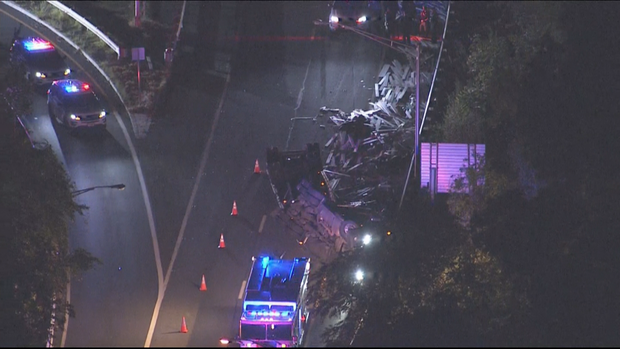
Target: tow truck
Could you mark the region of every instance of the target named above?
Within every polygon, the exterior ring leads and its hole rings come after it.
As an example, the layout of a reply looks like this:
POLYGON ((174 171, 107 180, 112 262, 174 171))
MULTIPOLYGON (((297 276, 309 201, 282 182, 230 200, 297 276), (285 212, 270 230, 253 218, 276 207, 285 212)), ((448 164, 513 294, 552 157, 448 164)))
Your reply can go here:
POLYGON ((221 338, 220 343, 225 345, 236 344, 242 347, 295 347, 300 345, 303 341, 309 314, 306 304, 307 288, 310 269, 310 258, 279 259, 268 256, 252 257, 252 265, 245 289, 242 312, 239 322, 239 332, 233 339, 221 338))

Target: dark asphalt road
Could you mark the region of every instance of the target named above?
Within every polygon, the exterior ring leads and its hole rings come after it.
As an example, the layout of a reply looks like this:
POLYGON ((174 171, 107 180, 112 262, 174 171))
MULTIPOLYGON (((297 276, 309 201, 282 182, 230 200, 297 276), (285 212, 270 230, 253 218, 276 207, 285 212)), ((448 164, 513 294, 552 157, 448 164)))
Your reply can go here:
POLYGON ((257 158, 264 169, 264 150, 271 145, 296 149, 311 141, 325 142, 331 134, 310 121, 297 120, 288 138, 292 117, 313 117, 323 105, 348 110, 367 107, 372 85, 380 66, 381 46, 344 32, 332 39, 327 28, 314 26, 313 21, 329 15, 328 2, 243 2, 221 8, 219 2, 203 2, 201 6, 188 3, 188 10, 202 20, 198 26, 186 22, 188 30, 178 50, 186 53, 176 62, 175 83, 161 116, 154 121, 147 138, 137 143, 151 196, 165 272, 168 268, 185 216, 186 224, 153 334, 152 346, 216 346, 220 337, 234 335, 238 328, 241 285, 248 274, 252 255, 271 253, 290 257, 306 255, 319 259, 320 246, 312 247, 315 251, 305 251, 269 216, 277 207, 266 176, 252 174, 254 162, 257 158), (222 60, 230 56, 230 81, 227 86, 222 60), (212 136, 203 172, 197 173, 205 147, 212 136), (179 334, 182 316, 186 317, 189 334, 179 334), (208 290, 205 294, 197 289, 204 273, 208 290), (239 217, 230 217, 233 199, 238 203, 239 217), (224 234, 226 245, 224 251, 217 248, 220 234, 224 234), (188 211, 197 176, 202 177, 188 211), (236 20, 230 20, 221 12, 235 13, 236 20), (224 91, 221 112, 218 118, 217 111, 224 91), (267 216, 263 228, 259 233, 263 216, 267 216), (218 75, 208 73, 220 70, 218 75))

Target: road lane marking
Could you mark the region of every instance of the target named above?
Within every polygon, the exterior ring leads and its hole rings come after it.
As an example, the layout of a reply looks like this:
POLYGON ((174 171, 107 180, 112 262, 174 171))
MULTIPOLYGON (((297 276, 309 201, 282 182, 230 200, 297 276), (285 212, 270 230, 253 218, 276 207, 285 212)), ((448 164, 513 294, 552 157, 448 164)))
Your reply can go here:
POLYGON ((267 216, 265 215, 263 215, 259 228, 258 233, 261 233, 263 231, 264 225, 266 221, 267 216))
MULTIPOLYGON (((299 109, 303 99, 303 95, 305 88, 305 86, 309 71, 312 61, 310 58, 305 74, 304 79, 302 83, 302 86, 298 94, 297 100, 297 104, 294 110, 294 116, 291 120, 291 124, 288 135, 286 143, 285 150, 288 151, 290 139, 292 134, 297 116, 298 109, 299 109)), ((315 35, 316 27, 313 27, 311 36, 314 37, 315 35)))
POLYGON ((158 298, 151 321, 144 346, 145 347, 150 347, 159 312, 175 261, 182 242, 189 216, 194 205, 194 201, 202 178, 203 178, 202 174, 204 171, 218 121, 220 117, 230 80, 230 73, 227 76, 225 85, 215 114, 214 119, 208 139, 207 139, 196 178, 186 210, 179 233, 172 256, 171 260, 164 279, 161 295, 158 298))
POLYGON ((243 280, 243 282, 242 282, 238 296, 238 300, 241 300, 243 296, 245 288, 247 281, 248 280, 243 280))
MULTIPOLYGON (((142 192, 143 199, 145 203, 149 225, 154 250, 158 279, 158 303, 160 298, 163 299, 163 271, 155 226, 154 219, 146 186, 140 163, 138 159, 137 154, 126 127, 119 114, 114 112, 115 118, 122 130, 126 141, 130 149, 131 155, 136 169, 142 192)), ((69 54, 56 45, 54 46, 75 64, 85 75, 89 77, 91 81, 98 89, 106 99, 110 100, 105 91, 91 75, 69 54)), ((55 40, 50 40, 38 30, 5 11, 0 9, 4 14, 25 26, 43 38, 51 42, 55 40)), ((64 346, 64 342, 66 338, 66 333, 68 330, 68 323, 64 326, 63 335, 60 346, 64 346)), ((67 292, 71 292, 69 287, 67 292)))

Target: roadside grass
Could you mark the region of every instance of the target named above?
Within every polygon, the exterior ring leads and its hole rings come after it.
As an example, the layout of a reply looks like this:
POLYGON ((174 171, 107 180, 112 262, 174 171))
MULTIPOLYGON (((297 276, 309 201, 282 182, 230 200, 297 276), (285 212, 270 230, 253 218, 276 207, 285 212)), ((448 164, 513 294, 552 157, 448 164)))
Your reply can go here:
POLYGON ((163 38, 167 38, 173 30, 168 26, 153 21, 148 19, 144 19, 140 28, 133 27, 133 1, 64 1, 63 3, 85 18, 107 35, 118 45, 131 51, 131 47, 144 47, 146 55, 151 57, 153 69, 151 71, 146 62, 141 62, 141 84, 139 89, 137 79, 137 65, 128 58, 118 59, 116 54, 111 48, 85 27, 63 12, 45 1, 15 1, 18 5, 32 13, 65 35, 95 60, 109 77, 116 87, 130 112, 153 114, 155 102, 159 95, 163 91, 167 81, 167 73, 163 59, 163 53, 167 43, 163 38))

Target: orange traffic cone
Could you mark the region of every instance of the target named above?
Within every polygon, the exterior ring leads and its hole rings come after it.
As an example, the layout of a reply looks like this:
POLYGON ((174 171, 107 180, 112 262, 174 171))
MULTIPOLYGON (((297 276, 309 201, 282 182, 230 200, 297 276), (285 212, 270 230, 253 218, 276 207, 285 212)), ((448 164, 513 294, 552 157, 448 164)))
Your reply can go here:
POLYGON ((260 174, 261 172, 259 165, 258 158, 255 163, 254 170, 254 174, 260 174))
POLYGON ((236 201, 233 201, 233 205, 231 215, 233 216, 237 216, 238 213, 237 208, 236 201))
POLYGON ((202 280, 200 288, 200 291, 207 291, 207 287, 205 281, 205 277, 206 276, 202 275, 202 280))
POLYGON ((188 329, 187 329, 185 317, 183 317, 182 320, 182 324, 180 332, 183 333, 188 333, 188 329))
POLYGON ((223 234, 221 234, 218 247, 220 249, 224 249, 225 247, 225 243, 224 239, 223 234))

